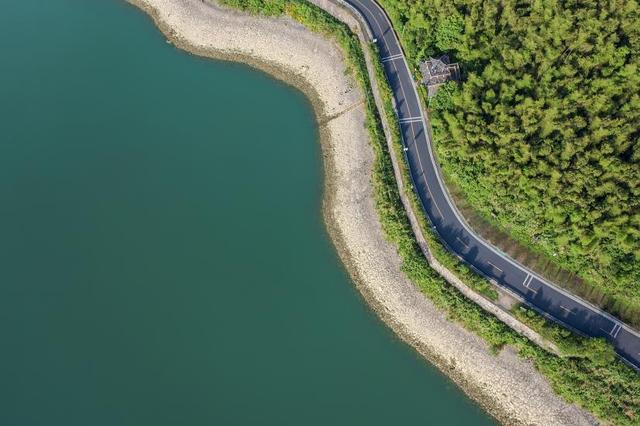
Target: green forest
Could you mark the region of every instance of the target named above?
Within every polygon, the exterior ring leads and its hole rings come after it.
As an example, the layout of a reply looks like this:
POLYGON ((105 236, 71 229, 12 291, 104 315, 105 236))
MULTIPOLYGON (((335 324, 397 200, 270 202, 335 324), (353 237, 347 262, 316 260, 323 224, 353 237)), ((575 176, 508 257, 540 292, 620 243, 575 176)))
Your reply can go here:
POLYGON ((381 0, 414 66, 427 57, 447 54, 462 67, 462 84, 449 85, 431 100, 429 108, 438 156, 447 179, 482 217, 529 248, 544 254, 558 265, 578 275, 583 285, 578 292, 635 325, 640 324, 640 131, 640 9, 636 0, 532 1, 503 0, 499 2, 472 0, 381 0))

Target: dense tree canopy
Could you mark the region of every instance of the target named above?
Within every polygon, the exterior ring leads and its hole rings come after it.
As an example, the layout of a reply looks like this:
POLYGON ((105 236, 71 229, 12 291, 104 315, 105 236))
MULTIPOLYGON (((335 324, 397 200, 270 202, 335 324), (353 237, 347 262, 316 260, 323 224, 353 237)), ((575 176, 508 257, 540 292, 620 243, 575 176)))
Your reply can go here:
POLYGON ((447 53, 461 64, 465 80, 456 91, 448 90, 451 100, 439 99, 431 106, 438 153, 446 175, 457 185, 471 205, 494 223, 527 245, 536 247, 608 294, 618 299, 614 313, 636 315, 640 306, 640 77, 640 8, 635 0, 585 1, 537 0, 530 1, 432 0, 382 0, 383 4, 395 22, 408 54, 414 62, 434 54, 447 53))

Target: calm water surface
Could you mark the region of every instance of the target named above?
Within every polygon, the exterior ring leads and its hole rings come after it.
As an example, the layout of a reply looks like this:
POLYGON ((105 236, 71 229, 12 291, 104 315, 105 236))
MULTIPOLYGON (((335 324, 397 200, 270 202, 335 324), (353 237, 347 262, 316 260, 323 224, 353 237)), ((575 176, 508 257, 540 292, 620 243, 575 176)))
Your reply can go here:
POLYGON ((364 305, 339 263, 324 230, 320 216, 321 170, 317 133, 310 106, 300 93, 244 66, 197 59, 171 47, 143 14, 118 0, 22 0, 3 3, 0 18, 0 324, 0 426, 191 425, 490 425, 491 420, 438 372, 397 339, 364 305))

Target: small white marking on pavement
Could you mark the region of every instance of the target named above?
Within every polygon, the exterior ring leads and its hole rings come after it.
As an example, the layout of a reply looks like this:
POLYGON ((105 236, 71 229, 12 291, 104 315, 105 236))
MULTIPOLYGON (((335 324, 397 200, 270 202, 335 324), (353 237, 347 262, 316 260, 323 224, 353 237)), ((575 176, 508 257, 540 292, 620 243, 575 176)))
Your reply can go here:
POLYGON ((421 117, 411 117, 407 118, 404 118, 399 120, 400 124, 401 123, 419 122, 423 120, 422 119, 421 117))
POLYGON ((487 261, 487 263, 500 272, 503 272, 503 270, 498 267, 491 262, 489 261, 487 261))
POLYGON ((617 336, 622 327, 621 325, 616 323, 613 328, 611 334, 613 338, 617 338, 617 336))
POLYGON ((395 55, 388 56, 386 57, 381 59, 382 62, 387 62, 393 60, 402 58, 402 54, 397 54, 395 55))
MULTIPOLYGON (((441 218, 444 218, 444 216, 441 211, 437 204, 428 184, 425 184, 429 193, 429 198, 431 202, 436 208, 441 218)), ((424 168, 422 171, 422 175, 424 175, 424 168)))
POLYGON ((617 323, 615 323, 612 329, 609 331, 602 328, 599 328, 603 331, 610 335, 611 337, 616 338, 619 331, 622 327, 617 323))
POLYGON ((575 314, 572 309, 570 309, 562 305, 560 305, 558 306, 569 314, 575 314))
POLYGON ((458 241, 465 246, 466 249, 467 247, 467 250, 469 246, 462 240, 458 237, 456 237, 457 242, 458 241))
POLYGON ((524 281, 522 285, 528 290, 534 292, 532 293, 537 294, 538 291, 530 287, 531 281, 532 283, 533 276, 529 274, 527 274, 527 276, 524 281))

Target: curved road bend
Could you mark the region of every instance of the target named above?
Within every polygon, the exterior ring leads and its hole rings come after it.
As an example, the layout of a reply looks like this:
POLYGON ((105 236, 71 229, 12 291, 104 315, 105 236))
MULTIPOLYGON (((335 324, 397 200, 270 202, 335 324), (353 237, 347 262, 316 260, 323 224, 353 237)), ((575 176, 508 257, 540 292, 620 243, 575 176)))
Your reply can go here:
POLYGON ((475 234, 466 223, 452 203, 439 173, 426 125, 424 113, 406 60, 390 21, 379 5, 373 0, 341 0, 358 11, 367 23, 379 49, 385 73, 393 92, 407 159, 415 189, 431 222, 448 248, 476 270, 516 295, 534 309, 553 320, 584 335, 605 338, 613 344, 618 354, 635 368, 640 370, 640 335, 619 320, 549 282, 509 257, 475 234))

